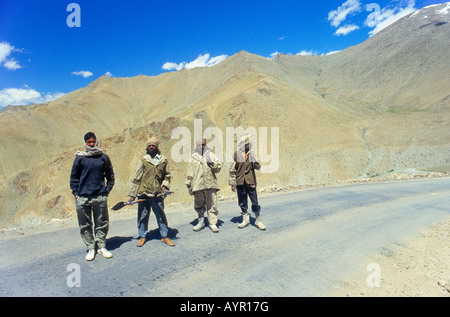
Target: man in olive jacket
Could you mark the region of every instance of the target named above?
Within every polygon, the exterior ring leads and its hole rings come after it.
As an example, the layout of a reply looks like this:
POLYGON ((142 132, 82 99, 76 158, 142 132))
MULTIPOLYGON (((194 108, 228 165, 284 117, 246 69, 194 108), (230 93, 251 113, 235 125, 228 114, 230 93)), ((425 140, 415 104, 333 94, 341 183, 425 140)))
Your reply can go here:
POLYGON ((194 208, 198 215, 198 220, 197 225, 193 227, 193 231, 199 231, 205 227, 204 218, 205 211, 206 210, 209 227, 214 232, 218 232, 217 224, 218 220, 217 195, 217 191, 220 189, 217 180, 216 173, 219 173, 221 168, 221 164, 215 154, 211 152, 207 145, 206 140, 202 138, 201 142, 197 142, 195 151, 192 155, 188 168, 186 182, 189 193, 194 196, 194 208))
POLYGON ((146 241, 146 237, 148 230, 148 224, 151 207, 156 217, 161 237, 161 241, 170 246, 175 246, 174 242, 167 237, 168 231, 167 220, 164 211, 164 195, 170 188, 170 184, 171 176, 168 159, 162 154, 158 147, 160 142, 157 138, 153 137, 147 141, 147 154, 141 158, 136 169, 131 185, 128 196, 130 197, 129 202, 131 202, 137 198, 147 200, 138 203, 138 216, 137 223, 140 240, 137 243, 138 248, 144 245, 146 241))
POLYGON ((239 208, 241 208, 243 221, 237 226, 240 228, 244 228, 250 224, 250 216, 248 212, 248 197, 250 198, 252 211, 254 212, 256 218, 255 225, 258 229, 263 230, 267 229, 263 223, 262 223, 260 215, 261 208, 258 202, 256 187, 257 185, 255 170, 259 170, 261 166, 251 149, 252 144, 249 136, 243 136, 238 142, 238 149, 234 154, 234 163, 231 165, 229 173, 229 183, 233 192, 237 192, 239 208))

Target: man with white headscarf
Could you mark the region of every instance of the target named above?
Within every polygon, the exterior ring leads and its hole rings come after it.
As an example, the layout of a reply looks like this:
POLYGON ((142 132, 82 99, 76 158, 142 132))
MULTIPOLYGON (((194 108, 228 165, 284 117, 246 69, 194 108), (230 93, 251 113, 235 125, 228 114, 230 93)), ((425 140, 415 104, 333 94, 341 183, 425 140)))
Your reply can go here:
POLYGON ((99 147, 97 136, 92 132, 87 132, 84 137, 84 146, 86 151, 76 151, 74 160, 70 176, 70 187, 76 200, 76 208, 80 231, 81 236, 88 250, 85 260, 92 261, 95 257, 95 243, 99 247, 97 252, 107 258, 111 258, 112 254, 106 249, 106 238, 109 228, 109 217, 107 205, 107 197, 114 185, 115 181, 114 173, 110 158, 99 147))
POLYGON ((246 135, 238 140, 238 148, 234 155, 234 162, 230 168, 229 183, 233 192, 237 192, 239 206, 242 212, 242 221, 238 226, 238 228, 246 228, 250 223, 250 216, 248 212, 248 197, 251 201, 251 207, 256 219, 255 222, 255 226, 262 231, 266 229, 265 225, 262 223, 260 214, 261 208, 258 202, 257 193, 256 189, 257 185, 255 170, 259 170, 261 166, 252 150, 252 143, 250 135, 246 135))

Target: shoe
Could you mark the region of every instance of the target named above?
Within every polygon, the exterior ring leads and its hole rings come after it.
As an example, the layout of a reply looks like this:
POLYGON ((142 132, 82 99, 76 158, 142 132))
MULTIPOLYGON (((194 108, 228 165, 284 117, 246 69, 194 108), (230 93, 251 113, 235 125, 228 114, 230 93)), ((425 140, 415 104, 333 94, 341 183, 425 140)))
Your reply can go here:
POLYGON ((205 226, 204 221, 204 217, 199 217, 198 220, 198 224, 193 227, 193 231, 198 231, 202 230, 205 226))
POLYGON ((259 214, 255 213, 256 219, 255 221, 255 225, 258 229, 262 230, 266 230, 266 226, 261 222, 261 218, 259 214))
POLYGON ((250 223, 250 215, 248 213, 244 213, 242 216, 243 220, 242 218, 242 224, 241 222, 238 226, 238 228, 242 228, 240 229, 247 227, 250 223))
POLYGON ((113 256, 111 252, 110 252, 105 248, 99 248, 101 249, 97 250, 97 253, 101 255, 105 258, 112 258, 112 256, 113 256))
POLYGON ((209 226, 211 230, 211 231, 216 233, 220 231, 219 230, 217 226, 215 225, 209 225, 209 226))
POLYGON ((137 247, 141 247, 145 244, 146 240, 146 238, 140 238, 136 245, 137 247))
POLYGON ((95 256, 95 250, 93 249, 89 249, 87 254, 85 258, 86 261, 90 261, 94 260, 95 256))
POLYGON ((170 246, 175 246, 175 243, 168 238, 164 238, 160 240, 162 241, 162 242, 170 246))

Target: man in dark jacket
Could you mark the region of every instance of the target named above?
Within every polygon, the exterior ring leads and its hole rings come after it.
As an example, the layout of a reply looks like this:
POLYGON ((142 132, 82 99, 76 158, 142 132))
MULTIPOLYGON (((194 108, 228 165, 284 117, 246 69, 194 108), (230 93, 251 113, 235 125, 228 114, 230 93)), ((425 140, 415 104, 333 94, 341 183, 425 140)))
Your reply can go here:
POLYGON ((98 140, 94 133, 89 132, 84 135, 84 145, 87 152, 77 151, 73 164, 70 177, 70 187, 76 200, 76 208, 81 236, 88 249, 86 260, 93 260, 95 256, 95 244, 97 241, 98 247, 98 253, 102 255, 106 258, 111 258, 112 254, 106 249, 106 238, 109 228, 109 216, 107 206, 107 197, 114 185, 115 180, 113 168, 109 156, 102 151, 98 146, 98 140))
POLYGON ((255 224, 256 227, 261 230, 265 230, 266 228, 261 220, 260 214, 261 208, 258 202, 256 187, 257 186, 255 170, 259 170, 261 166, 251 150, 251 145, 250 136, 245 136, 238 141, 238 150, 234 154, 234 162, 230 169, 229 183, 233 192, 237 192, 239 208, 241 208, 243 221, 237 226, 240 228, 244 228, 250 224, 250 216, 248 212, 248 197, 250 198, 252 206, 251 207, 256 217, 255 224))

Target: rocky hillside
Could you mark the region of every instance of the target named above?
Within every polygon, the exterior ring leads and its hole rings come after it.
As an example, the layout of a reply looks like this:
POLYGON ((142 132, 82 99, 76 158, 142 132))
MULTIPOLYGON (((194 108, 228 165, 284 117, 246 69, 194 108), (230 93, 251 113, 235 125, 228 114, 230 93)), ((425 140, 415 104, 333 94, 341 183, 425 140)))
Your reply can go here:
MULTIPOLYGON (((183 184, 187 163, 174 161, 172 151, 179 140, 170 136, 176 127, 186 127, 194 134, 194 118, 202 119, 203 131, 209 127, 217 127, 224 134, 212 136, 225 148, 227 128, 267 128, 269 145, 272 126, 279 129, 279 151, 270 154, 279 158, 279 166, 275 173, 260 173, 259 186, 306 186, 313 183, 331 183, 344 180, 371 177, 409 168, 428 171, 448 171, 450 166, 450 130, 448 126, 450 111, 450 61, 448 57, 450 46, 450 13, 445 14, 445 4, 425 8, 401 19, 363 43, 330 56, 292 56, 282 55, 269 59, 243 51, 210 68, 198 68, 162 74, 154 77, 113 78, 102 77, 87 86, 46 104, 13 108, 0 113, 0 207, 0 226, 74 216, 74 202, 69 189, 69 174, 76 149, 82 149, 82 137, 86 131, 95 131, 102 147, 111 157, 116 174, 116 185, 110 197, 111 203, 125 199, 130 177, 150 135, 155 135, 162 139, 161 149, 171 160, 173 172, 173 189, 178 193, 168 198, 168 202, 191 202, 183 184)), ((230 195, 227 182, 229 164, 225 150, 223 154, 224 166, 219 179, 223 189, 221 194, 230 195)))

